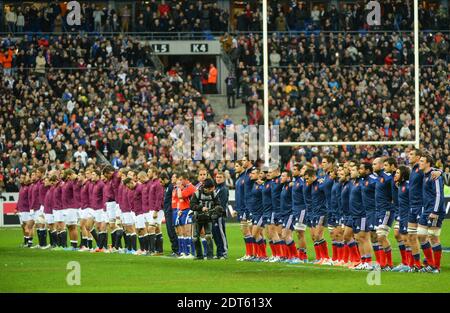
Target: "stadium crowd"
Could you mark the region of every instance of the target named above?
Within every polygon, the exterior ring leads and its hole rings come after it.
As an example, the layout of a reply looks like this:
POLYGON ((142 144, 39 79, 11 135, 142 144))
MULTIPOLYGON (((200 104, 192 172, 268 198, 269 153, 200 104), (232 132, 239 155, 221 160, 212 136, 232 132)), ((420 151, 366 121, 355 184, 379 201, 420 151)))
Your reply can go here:
MULTIPOLYGON (((169 134, 174 125, 192 121, 195 116, 207 123, 214 122, 214 113, 210 104, 193 86, 191 76, 178 72, 174 75, 164 75, 152 69, 152 63, 146 56, 145 49, 129 37, 98 38, 77 36, 44 38, 31 37, 21 42, 14 42, 11 36, 2 41, 1 61, 3 66, 1 77, 1 127, 0 131, 1 173, 1 190, 17 191, 18 174, 30 168, 44 165, 54 168, 61 164, 68 166, 76 164, 76 168, 83 168, 97 161, 97 150, 117 168, 142 164, 152 159, 158 159, 160 166, 170 168, 170 153, 171 141, 169 134)), ((210 168, 217 167, 215 162, 210 168)))
POLYGON ((81 5, 81 26, 71 26, 67 24, 66 19, 68 11, 64 3, 59 3, 55 1, 45 4, 10 5, 8 11, 3 15, 4 21, 0 19, 0 25, 6 24, 6 32, 75 32, 79 31, 92 32, 155 32, 159 33, 172 32, 202 32, 206 31, 223 33, 228 30, 229 14, 224 10, 218 7, 217 1, 203 1, 198 3, 160 0, 161 1, 151 0, 139 4, 134 17, 131 9, 132 3, 125 3, 116 9, 97 3, 80 1, 81 5))
MULTIPOLYGON (((285 3, 274 1, 269 2, 270 4, 268 16, 268 27, 270 31, 314 31, 318 30, 327 31, 346 31, 373 30, 385 30, 390 31, 413 30, 413 1, 391 0, 379 1, 381 8, 381 17, 383 21, 380 26, 368 26, 366 17, 369 12, 365 7, 366 2, 360 1, 353 3, 348 2, 337 5, 333 3, 328 4, 327 6, 309 1, 292 1, 285 3)), ((448 8, 442 3, 437 7, 426 7, 426 3, 419 3, 419 20, 421 24, 421 29, 428 30, 445 30, 449 28, 449 15, 448 8)))

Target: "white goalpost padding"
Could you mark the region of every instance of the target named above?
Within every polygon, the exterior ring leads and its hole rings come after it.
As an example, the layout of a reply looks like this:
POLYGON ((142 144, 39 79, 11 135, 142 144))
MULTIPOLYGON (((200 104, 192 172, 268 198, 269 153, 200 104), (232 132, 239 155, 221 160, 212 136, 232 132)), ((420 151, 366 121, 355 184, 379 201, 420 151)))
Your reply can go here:
POLYGON ((415 82, 414 86, 415 92, 415 107, 414 111, 415 123, 415 141, 353 141, 345 142, 341 141, 335 142, 271 142, 269 136, 269 101, 268 97, 269 93, 268 88, 268 70, 269 66, 268 57, 268 45, 267 22, 267 0, 263 0, 263 70, 264 102, 265 144, 265 149, 264 153, 266 166, 269 161, 269 152, 271 146, 330 146, 353 145, 413 145, 419 149, 420 140, 419 127, 420 106, 419 77, 420 72, 419 57, 419 25, 418 0, 413 0, 414 28, 414 64, 415 82))

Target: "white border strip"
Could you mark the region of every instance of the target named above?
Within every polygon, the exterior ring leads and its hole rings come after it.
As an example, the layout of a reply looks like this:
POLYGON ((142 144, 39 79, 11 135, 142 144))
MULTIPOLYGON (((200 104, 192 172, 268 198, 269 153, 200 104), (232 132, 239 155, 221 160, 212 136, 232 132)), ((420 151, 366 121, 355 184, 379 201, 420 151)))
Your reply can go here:
POLYGON ((354 146, 363 145, 414 145, 417 141, 352 141, 348 142, 340 141, 334 142, 268 142, 269 146, 341 146, 350 145, 354 146))

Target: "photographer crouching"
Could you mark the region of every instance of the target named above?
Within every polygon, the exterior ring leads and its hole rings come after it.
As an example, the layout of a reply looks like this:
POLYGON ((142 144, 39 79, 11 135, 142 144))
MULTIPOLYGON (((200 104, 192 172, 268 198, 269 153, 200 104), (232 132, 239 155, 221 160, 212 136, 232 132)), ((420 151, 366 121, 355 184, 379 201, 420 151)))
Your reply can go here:
POLYGON ((219 199, 217 197, 214 192, 215 188, 214 182, 210 179, 206 179, 200 189, 194 193, 190 203, 192 212, 194 210, 194 216, 193 220, 194 224, 194 234, 193 239, 195 247, 197 260, 201 260, 204 258, 200 236, 201 230, 203 229, 205 233, 205 238, 207 242, 207 259, 213 259, 212 224, 223 214, 224 210, 220 205, 219 199))

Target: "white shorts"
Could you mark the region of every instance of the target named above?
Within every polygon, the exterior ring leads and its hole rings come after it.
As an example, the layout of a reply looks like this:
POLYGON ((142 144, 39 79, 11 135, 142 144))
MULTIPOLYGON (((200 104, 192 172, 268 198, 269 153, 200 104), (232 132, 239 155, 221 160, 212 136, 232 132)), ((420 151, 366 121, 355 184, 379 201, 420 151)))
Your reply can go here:
POLYGON ((45 216, 45 220, 46 224, 53 224, 54 222, 54 215, 52 214, 45 213, 44 216, 45 216))
POLYGON ((136 216, 136 225, 135 223, 136 228, 140 229, 144 229, 146 226, 146 221, 145 212, 144 214, 140 214, 136 216))
POLYGON ((30 212, 19 212, 18 214, 19 216, 20 224, 26 223, 27 222, 31 220, 32 220, 30 212))
POLYGON ((124 225, 135 225, 136 223, 136 217, 134 212, 123 212, 121 218, 123 226, 124 225))
POLYGON ((79 215, 79 210, 74 208, 70 208, 65 210, 65 223, 68 225, 76 225, 78 221, 79 215))
POLYGON ((106 210, 100 209, 98 210, 94 210, 93 213, 94 211, 93 215, 95 222, 100 223, 107 222, 108 220, 107 215, 105 211, 106 210))
POLYGON ((115 220, 117 216, 116 212, 117 208, 117 206, 116 202, 112 202, 114 201, 110 202, 106 202, 106 210, 108 221, 109 222, 115 222, 115 220))
POLYGON ((32 210, 33 212, 31 216, 32 219, 36 221, 42 221, 44 212, 43 209, 43 207, 42 204, 38 210, 32 210))
POLYGON ((117 202, 116 205, 116 218, 121 218, 122 213, 120 207, 120 206, 117 202))
POLYGON ((84 208, 86 209, 82 209, 81 218, 84 219, 93 219, 94 217, 94 210, 91 208, 84 208))
POLYGON ((53 210, 54 222, 65 222, 65 210, 53 210))
POLYGON ((160 225, 164 216, 164 211, 162 210, 158 211, 157 212, 157 216, 158 217, 154 218, 154 212, 156 211, 151 211, 147 214, 149 214, 149 218, 148 222, 150 225, 154 225, 156 224, 160 225))

